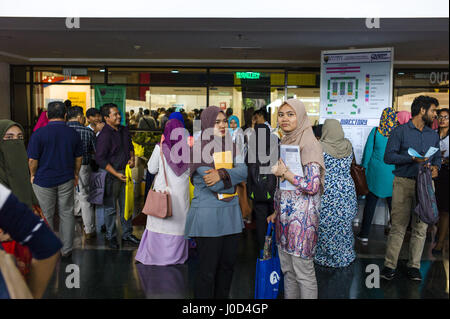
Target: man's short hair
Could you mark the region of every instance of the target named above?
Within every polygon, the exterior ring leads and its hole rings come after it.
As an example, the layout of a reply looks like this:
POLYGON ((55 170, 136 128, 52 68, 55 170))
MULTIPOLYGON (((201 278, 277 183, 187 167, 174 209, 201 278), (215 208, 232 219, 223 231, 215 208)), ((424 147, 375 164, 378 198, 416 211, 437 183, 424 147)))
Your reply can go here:
POLYGON ((440 104, 439 103, 437 99, 429 96, 424 96, 422 95, 415 98, 411 106, 411 113, 412 117, 413 117, 419 114, 422 108, 424 108, 427 113, 433 103, 436 107, 440 104))
POLYGON ((100 112, 101 112, 102 120, 104 120, 104 117, 109 117, 110 111, 113 108, 118 108, 118 106, 116 104, 112 103, 107 103, 102 106, 100 112))
POLYGON ((101 114, 100 110, 99 110, 95 108, 91 108, 86 111, 86 116, 87 118, 91 117, 95 117, 97 115, 101 115, 101 114))
POLYGON ((50 102, 48 105, 47 111, 47 115, 48 119, 55 119, 64 118, 66 114, 66 107, 64 103, 62 102, 54 101, 56 102, 50 102))
POLYGON ((72 104, 71 100, 68 99, 64 101, 64 103, 67 109, 71 107, 72 105, 72 104))
POLYGON ((442 112, 446 112, 450 114, 449 109, 450 108, 442 108, 437 111, 438 117, 442 112))
POLYGON ((253 115, 258 115, 263 117, 266 122, 267 120, 267 114, 266 107, 264 106, 254 112, 253 115))
POLYGON ((150 115, 150 111, 147 109, 145 110, 144 111, 144 115, 150 115))
POLYGON ((77 116, 82 116, 84 115, 83 108, 79 106, 71 106, 67 111, 67 120, 73 119, 79 117, 77 116))
POLYGON ((229 117, 229 116, 233 115, 233 109, 231 108, 227 108, 226 111, 226 116, 229 117))

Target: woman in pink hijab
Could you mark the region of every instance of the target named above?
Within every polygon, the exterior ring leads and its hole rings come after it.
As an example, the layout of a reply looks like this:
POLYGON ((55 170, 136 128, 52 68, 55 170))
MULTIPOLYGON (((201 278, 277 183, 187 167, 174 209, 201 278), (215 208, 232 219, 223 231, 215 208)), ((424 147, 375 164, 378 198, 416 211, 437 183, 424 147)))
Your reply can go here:
POLYGON ((33 130, 33 132, 42 127, 46 126, 48 123, 47 111, 43 111, 39 117, 38 121, 36 125, 33 130))
POLYGON ((400 125, 406 124, 412 117, 410 112, 408 111, 400 111, 396 113, 398 114, 397 115, 398 121, 400 125))

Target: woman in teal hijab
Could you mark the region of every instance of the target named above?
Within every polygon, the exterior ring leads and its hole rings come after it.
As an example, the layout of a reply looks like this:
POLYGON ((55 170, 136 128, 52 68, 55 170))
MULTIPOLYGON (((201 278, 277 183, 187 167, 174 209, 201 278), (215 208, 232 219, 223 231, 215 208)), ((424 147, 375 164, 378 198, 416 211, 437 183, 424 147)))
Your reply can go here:
MULTIPOLYGON (((228 119, 228 123, 230 134, 233 137, 234 134, 240 126, 240 123, 238 117, 234 115, 231 115, 228 119)), ((234 137, 233 140, 234 142, 234 137)))
POLYGON ((240 122, 238 117, 234 115, 232 115, 228 118, 228 122, 229 130, 232 140, 236 145, 240 152, 240 154, 244 155, 244 159, 247 149, 246 151, 246 146, 244 140, 244 135, 243 131, 240 127, 240 122))

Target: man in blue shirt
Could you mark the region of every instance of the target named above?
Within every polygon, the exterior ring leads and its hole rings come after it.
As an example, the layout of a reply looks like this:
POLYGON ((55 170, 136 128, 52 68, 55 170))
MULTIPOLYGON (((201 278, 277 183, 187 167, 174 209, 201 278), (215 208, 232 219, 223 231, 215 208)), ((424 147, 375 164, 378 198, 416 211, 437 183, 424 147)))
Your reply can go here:
POLYGON ((63 257, 69 257, 72 253, 75 222, 74 217, 74 185, 77 186, 79 173, 82 162, 83 148, 81 138, 75 130, 67 126, 65 121, 66 115, 66 108, 63 102, 51 102, 48 106, 47 114, 49 121, 48 125, 37 130, 32 135, 28 147, 29 167, 34 191, 38 199, 41 208, 49 224, 53 228, 53 220, 56 204, 60 218, 59 235, 63 243, 62 252, 63 257))
POLYGON ((439 149, 439 137, 435 131, 430 128, 436 115, 436 109, 439 104, 436 99, 428 96, 418 96, 413 102, 411 108, 412 118, 409 122, 394 129, 388 141, 384 157, 385 164, 395 164, 393 187, 391 220, 392 226, 388 237, 384 267, 380 275, 384 279, 389 280, 393 279, 396 271, 398 258, 403 242, 405 233, 412 214, 412 230, 409 248, 409 258, 407 266, 407 275, 412 280, 421 281, 420 262, 426 238, 427 224, 421 221, 416 214, 412 212, 416 205, 416 179, 420 165, 426 165, 431 167, 433 179, 437 176, 441 163, 441 155, 439 151, 429 158, 416 158, 408 154, 408 149, 412 148, 423 156, 431 146, 439 149))

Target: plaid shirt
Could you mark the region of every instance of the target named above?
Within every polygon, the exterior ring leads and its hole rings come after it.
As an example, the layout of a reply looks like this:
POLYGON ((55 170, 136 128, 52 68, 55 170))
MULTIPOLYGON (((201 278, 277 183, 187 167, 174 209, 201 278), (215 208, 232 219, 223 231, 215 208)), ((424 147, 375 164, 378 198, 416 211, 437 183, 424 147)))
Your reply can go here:
POLYGON ((94 131, 91 129, 82 125, 77 121, 71 121, 67 122, 67 126, 71 127, 77 131, 80 135, 82 141, 83 149, 83 154, 82 165, 89 165, 92 158, 92 156, 95 152, 95 141, 96 137, 94 131))

